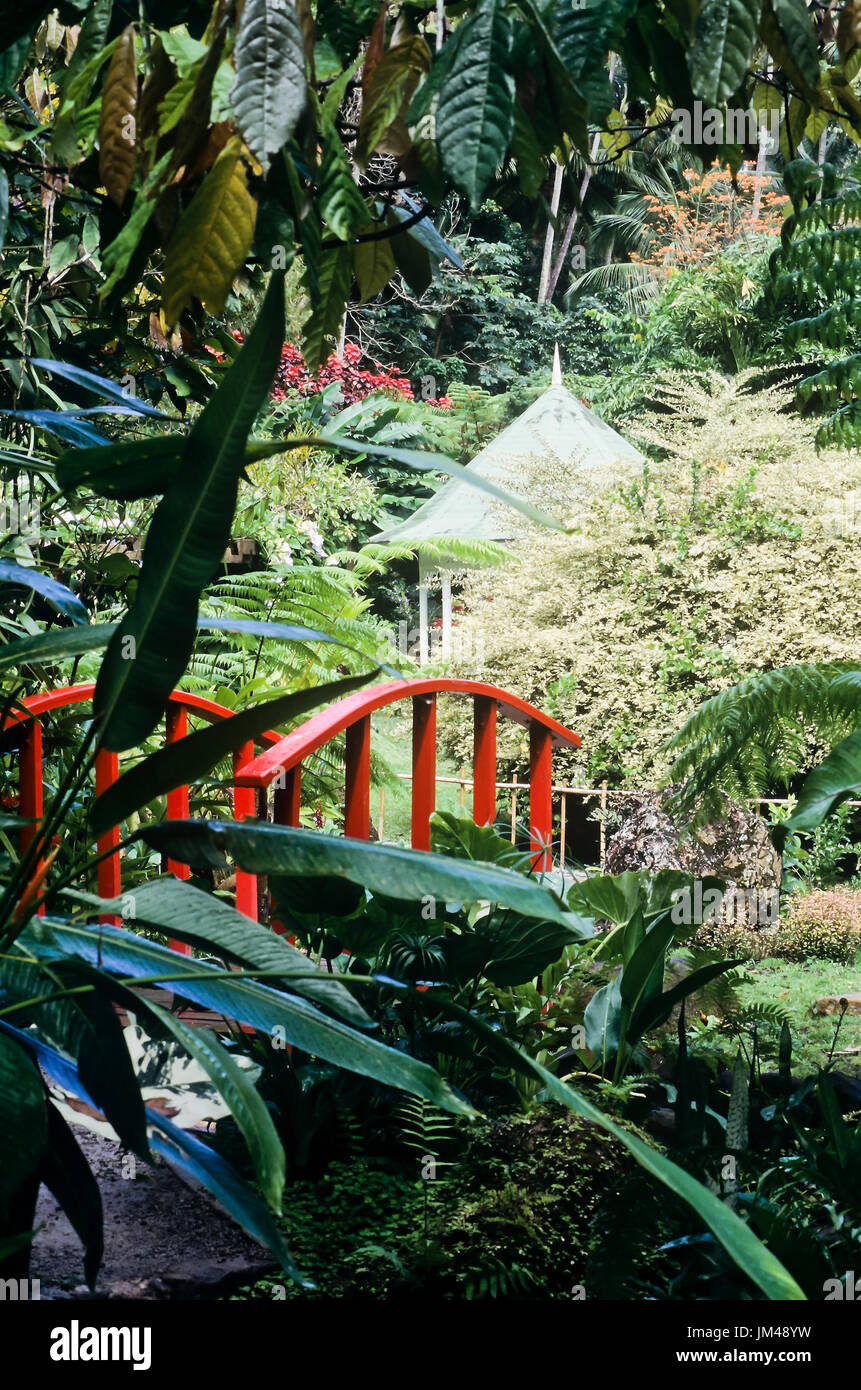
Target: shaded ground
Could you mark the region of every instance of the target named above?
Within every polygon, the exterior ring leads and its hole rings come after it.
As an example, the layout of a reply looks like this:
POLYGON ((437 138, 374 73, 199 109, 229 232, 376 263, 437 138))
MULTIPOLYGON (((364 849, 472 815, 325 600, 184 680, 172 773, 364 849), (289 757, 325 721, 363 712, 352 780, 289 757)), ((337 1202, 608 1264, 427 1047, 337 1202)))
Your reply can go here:
POLYGON ((81 1245, 69 1222, 47 1190, 41 1192, 36 1224, 43 1227, 34 1240, 31 1277, 40 1279, 42 1299, 206 1299, 219 1297, 238 1283, 249 1283, 275 1268, 270 1253, 235 1225, 202 1189, 190 1187, 165 1164, 147 1165, 125 1153, 117 1144, 76 1126, 75 1134, 98 1181, 102 1195, 105 1224, 105 1256, 94 1295, 84 1283, 81 1245))

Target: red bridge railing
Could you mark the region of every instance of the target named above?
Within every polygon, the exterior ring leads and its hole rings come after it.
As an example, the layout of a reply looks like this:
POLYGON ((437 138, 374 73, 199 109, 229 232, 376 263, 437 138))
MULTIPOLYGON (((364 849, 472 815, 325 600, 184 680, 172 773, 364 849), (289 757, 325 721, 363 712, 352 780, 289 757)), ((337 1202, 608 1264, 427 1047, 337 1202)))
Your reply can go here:
MULTIPOLYGON (((551 868, 552 812, 552 748, 580 745, 579 736, 523 700, 497 687, 467 680, 418 678, 388 682, 351 695, 317 714, 283 737, 269 730, 258 739, 259 754, 250 741, 233 754, 232 794, 234 817, 239 820, 267 813, 268 789, 272 789, 272 820, 279 825, 299 825, 302 764, 333 738, 346 733, 344 831, 347 836, 367 840, 370 835, 371 716, 376 711, 405 699, 412 703, 412 781, 411 844, 418 849, 430 848, 430 817, 436 805, 436 731, 437 697, 441 694, 463 694, 473 700, 473 819, 480 825, 493 821, 496 814, 497 720, 503 716, 530 730, 529 822, 533 868, 541 872, 551 868)), ((65 707, 91 701, 95 684, 88 683, 23 698, 5 722, 5 730, 19 730, 19 813, 37 822, 43 814, 43 716, 65 707)), ((168 745, 187 735, 189 713, 213 721, 230 717, 236 712, 198 695, 174 690, 167 706, 165 735, 168 745)), ((121 896, 120 831, 116 826, 99 838, 98 890, 101 897, 121 896)), ((236 908, 255 920, 259 919, 257 875, 236 869, 236 908)), ((102 750, 97 754, 95 772, 97 795, 118 779, 118 755, 102 750)), ((189 816, 189 787, 184 784, 167 793, 168 818, 189 816)), ((168 871, 183 879, 190 877, 189 867, 168 859, 168 871)), ((30 824, 21 829, 22 850, 31 842, 36 828, 30 824)), ((172 941, 175 949, 189 954, 190 948, 172 941)))

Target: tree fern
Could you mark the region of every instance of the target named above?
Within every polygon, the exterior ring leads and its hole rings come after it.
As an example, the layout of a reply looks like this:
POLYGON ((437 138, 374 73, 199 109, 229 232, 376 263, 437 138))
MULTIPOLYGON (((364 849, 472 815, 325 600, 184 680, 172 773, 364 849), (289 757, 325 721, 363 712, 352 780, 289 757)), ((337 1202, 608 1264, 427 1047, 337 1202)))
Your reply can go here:
POLYGON ((784 783, 808 761, 815 743, 829 747, 861 724, 861 663, 801 664, 754 675, 703 703, 666 746, 676 755, 668 776, 670 782, 683 784, 670 802, 677 813, 688 815, 695 810, 695 821, 700 824, 721 811, 723 792, 748 798, 766 794, 776 782, 784 783))
POLYGON ((856 298, 861 280, 861 193, 857 180, 861 167, 855 163, 844 176, 828 161, 820 168, 800 159, 787 166, 786 183, 795 209, 783 225, 780 248, 771 257, 772 297, 776 302, 816 305, 818 312, 798 319, 789 330, 790 344, 825 347, 842 355, 821 370, 806 377, 797 391, 800 405, 831 413, 816 434, 816 445, 855 448, 861 443, 861 354, 845 355, 846 340, 861 326, 861 313, 856 298))

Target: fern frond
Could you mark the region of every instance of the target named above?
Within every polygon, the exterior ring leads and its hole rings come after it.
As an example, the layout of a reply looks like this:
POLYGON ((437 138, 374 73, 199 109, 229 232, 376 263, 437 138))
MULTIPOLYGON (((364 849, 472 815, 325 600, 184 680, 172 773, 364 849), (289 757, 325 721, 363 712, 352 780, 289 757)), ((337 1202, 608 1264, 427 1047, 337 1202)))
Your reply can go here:
POLYGON ((712 815, 719 814, 724 793, 745 797, 763 796, 775 781, 784 782, 802 767, 811 747, 811 734, 823 745, 832 745, 861 724, 861 665, 852 663, 796 665, 754 675, 703 703, 665 747, 676 755, 666 781, 683 785, 670 803, 675 813, 687 816, 698 805, 695 823, 703 823, 712 815))

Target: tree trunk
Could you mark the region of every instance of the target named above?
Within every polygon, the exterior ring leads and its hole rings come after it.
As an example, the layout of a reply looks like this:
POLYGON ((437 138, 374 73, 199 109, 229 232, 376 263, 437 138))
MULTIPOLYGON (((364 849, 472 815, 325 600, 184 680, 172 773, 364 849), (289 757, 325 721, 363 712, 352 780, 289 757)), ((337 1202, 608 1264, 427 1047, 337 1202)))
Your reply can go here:
POLYGON ((537 302, 542 304, 548 300, 548 287, 550 279, 556 220, 558 213, 561 195, 562 182, 564 170, 561 163, 556 162, 554 181, 551 198, 550 211, 545 241, 537 302))

